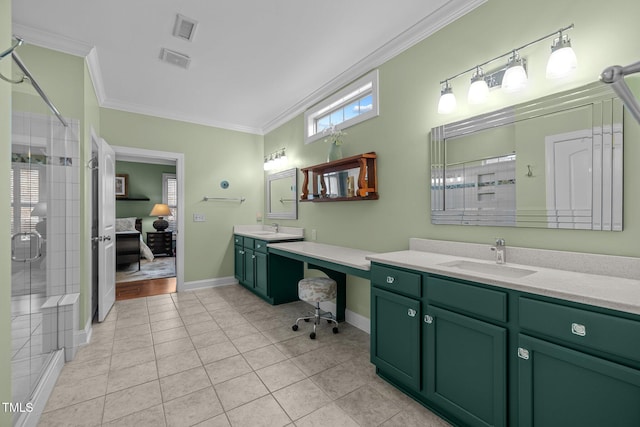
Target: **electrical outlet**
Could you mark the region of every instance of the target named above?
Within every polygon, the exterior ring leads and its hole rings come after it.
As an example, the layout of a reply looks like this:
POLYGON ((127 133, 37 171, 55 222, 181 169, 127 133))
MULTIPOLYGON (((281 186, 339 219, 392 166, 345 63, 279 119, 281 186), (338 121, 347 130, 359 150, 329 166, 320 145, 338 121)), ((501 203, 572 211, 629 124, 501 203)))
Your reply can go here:
POLYGON ((194 213, 193 216, 193 221, 196 222, 205 222, 206 220, 206 218, 204 214, 194 213))
POLYGON ((313 241, 317 240, 317 233, 316 229, 312 229, 311 232, 311 240, 313 241))

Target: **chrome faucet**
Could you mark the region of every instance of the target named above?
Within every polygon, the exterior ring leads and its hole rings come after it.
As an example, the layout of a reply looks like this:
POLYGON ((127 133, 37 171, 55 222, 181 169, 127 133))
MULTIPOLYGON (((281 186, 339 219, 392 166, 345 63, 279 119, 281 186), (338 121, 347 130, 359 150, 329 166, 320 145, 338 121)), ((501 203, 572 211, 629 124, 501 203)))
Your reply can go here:
POLYGON ((502 264, 506 263, 506 243, 504 239, 502 238, 497 238, 495 242, 495 246, 492 246, 490 249, 496 253, 496 263, 498 264, 502 264))
POLYGON ((277 223, 272 223, 272 225, 274 228, 274 232, 277 233, 278 233, 279 229, 279 224, 277 223))

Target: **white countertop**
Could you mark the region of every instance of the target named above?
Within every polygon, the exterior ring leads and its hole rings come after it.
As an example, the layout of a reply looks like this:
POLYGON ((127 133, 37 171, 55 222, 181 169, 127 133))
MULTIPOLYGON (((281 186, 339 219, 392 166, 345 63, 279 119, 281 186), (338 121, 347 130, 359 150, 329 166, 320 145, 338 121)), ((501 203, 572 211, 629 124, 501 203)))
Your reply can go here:
POLYGON ((531 270, 535 272, 523 277, 507 277, 486 272, 470 271, 442 264, 457 261, 467 261, 476 264, 498 265, 493 261, 443 254, 418 250, 401 251, 371 255, 367 256, 369 260, 394 266, 443 275, 530 293, 632 313, 640 315, 640 280, 627 278, 577 272, 528 265, 507 263, 504 267, 531 270))
POLYGON ((273 248, 293 253, 347 266, 366 271, 370 270, 370 262, 367 257, 375 255, 375 252, 368 251, 307 241, 300 241, 298 242, 274 243, 267 246, 273 248))
POLYGON ((274 241, 297 240, 302 239, 304 235, 304 228, 279 226, 276 233, 276 227, 263 225, 238 225, 234 227, 234 234, 266 241, 274 241))

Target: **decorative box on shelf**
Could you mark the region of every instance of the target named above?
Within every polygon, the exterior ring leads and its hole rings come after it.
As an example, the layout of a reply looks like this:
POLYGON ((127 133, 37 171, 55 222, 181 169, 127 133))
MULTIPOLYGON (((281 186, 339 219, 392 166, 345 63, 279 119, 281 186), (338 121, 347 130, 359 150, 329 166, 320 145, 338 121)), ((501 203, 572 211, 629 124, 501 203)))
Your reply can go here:
POLYGON ((318 202, 349 201, 364 200, 375 200, 379 198, 377 191, 377 180, 376 161, 377 157, 375 152, 369 152, 300 169, 304 177, 300 202, 318 202))

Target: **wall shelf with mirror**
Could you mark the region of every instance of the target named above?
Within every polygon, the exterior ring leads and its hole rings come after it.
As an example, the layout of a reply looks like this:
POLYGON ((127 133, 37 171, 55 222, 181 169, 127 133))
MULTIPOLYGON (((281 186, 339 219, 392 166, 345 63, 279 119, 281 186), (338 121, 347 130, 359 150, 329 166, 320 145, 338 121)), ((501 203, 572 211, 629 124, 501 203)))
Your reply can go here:
POLYGON ((379 196, 377 190, 377 171, 376 167, 377 156, 375 152, 369 152, 300 169, 304 177, 300 202, 329 202, 344 201, 377 200, 379 196))
POLYGON ((297 168, 291 169, 267 175, 266 184, 266 217, 272 219, 297 219, 297 168))
POLYGON ((435 128, 431 132, 431 222, 435 224, 475 225, 622 231, 623 145, 623 105, 610 87, 597 82, 588 85, 435 128))

